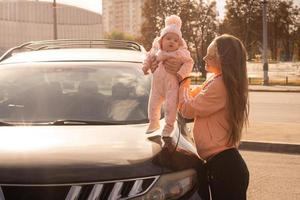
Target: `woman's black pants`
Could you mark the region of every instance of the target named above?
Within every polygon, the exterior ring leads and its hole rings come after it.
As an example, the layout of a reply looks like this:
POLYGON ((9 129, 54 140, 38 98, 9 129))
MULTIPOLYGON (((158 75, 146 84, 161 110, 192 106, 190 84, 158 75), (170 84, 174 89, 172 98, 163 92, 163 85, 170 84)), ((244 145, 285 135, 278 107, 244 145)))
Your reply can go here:
POLYGON ((211 194, 212 200, 245 200, 249 181, 249 172, 245 162, 240 154, 236 148, 231 148, 233 149, 228 149, 221 152, 211 158, 206 163, 202 165, 198 171, 199 183, 199 188, 198 192, 203 200, 210 200, 210 192, 211 194))

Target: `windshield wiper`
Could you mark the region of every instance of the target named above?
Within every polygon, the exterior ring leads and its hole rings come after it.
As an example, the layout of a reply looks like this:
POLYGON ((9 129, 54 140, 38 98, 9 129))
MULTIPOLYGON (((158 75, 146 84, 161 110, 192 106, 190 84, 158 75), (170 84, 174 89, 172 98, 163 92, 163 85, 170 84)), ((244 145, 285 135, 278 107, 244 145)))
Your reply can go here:
MULTIPOLYGON (((35 125, 76 125, 122 125, 135 124, 148 123, 148 119, 135 120, 119 121, 94 121, 78 120, 64 119, 61 119, 57 120, 49 122, 27 122, 28 124, 35 125)), ((13 124, 2 121, 0 121, 0 126, 14 126, 17 124, 13 124)), ((24 124, 24 123, 25 122, 21 123, 24 124)))
POLYGON ((60 119, 61 120, 56 120, 52 122, 46 124, 51 125, 120 125, 123 123, 118 122, 102 121, 93 121, 77 120, 68 120, 70 119, 66 120, 60 119))
POLYGON ((79 120, 61 119, 59 120, 57 120, 47 123, 47 125, 121 125, 136 124, 147 123, 148 121, 148 119, 135 120, 119 121, 93 121, 79 120))
POLYGON ((0 121, 0 126, 14 126, 14 124, 12 124, 2 121, 0 121))

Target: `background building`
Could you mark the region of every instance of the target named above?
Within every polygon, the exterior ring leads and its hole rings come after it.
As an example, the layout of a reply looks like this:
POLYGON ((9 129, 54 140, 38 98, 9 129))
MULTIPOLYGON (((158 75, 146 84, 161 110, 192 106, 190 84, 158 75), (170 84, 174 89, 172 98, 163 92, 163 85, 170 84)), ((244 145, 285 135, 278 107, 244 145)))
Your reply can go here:
POLYGON ((103 28, 104 34, 107 33, 114 31, 122 32, 130 34, 135 36, 139 36, 140 34, 140 29, 143 21, 142 14, 142 8, 145 1, 146 0, 102 0, 102 6, 103 24, 103 28))
MULTIPOLYGON (((33 1, 23 1, 13 0, 7 1, 0 1, 0 55, 4 53, 8 49, 19 44, 29 41, 36 40, 44 40, 53 39, 53 8, 52 3, 33 1)), ((57 4, 57 39, 68 39, 72 38, 77 39, 99 39, 103 38, 102 21, 102 15, 76 7, 61 4, 57 4)))

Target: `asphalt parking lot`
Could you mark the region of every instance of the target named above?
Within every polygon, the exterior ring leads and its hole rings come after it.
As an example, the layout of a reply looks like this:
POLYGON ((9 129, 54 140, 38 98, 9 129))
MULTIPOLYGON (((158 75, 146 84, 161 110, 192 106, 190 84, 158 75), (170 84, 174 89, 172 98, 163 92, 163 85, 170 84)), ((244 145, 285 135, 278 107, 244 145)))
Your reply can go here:
POLYGON ((242 155, 247 163, 250 174, 250 182, 247 195, 249 200, 296 200, 300 199, 300 154, 285 154, 265 152, 247 151, 241 151, 242 155))

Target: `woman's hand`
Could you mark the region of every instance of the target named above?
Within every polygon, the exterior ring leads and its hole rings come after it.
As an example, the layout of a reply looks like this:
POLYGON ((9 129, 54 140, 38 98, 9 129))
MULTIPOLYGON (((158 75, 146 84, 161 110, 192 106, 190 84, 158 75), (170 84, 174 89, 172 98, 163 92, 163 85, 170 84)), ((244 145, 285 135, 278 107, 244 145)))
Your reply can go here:
POLYGON ((165 70, 169 73, 175 75, 177 75, 177 73, 182 65, 183 63, 177 59, 175 58, 170 58, 165 61, 164 62, 165 70))

